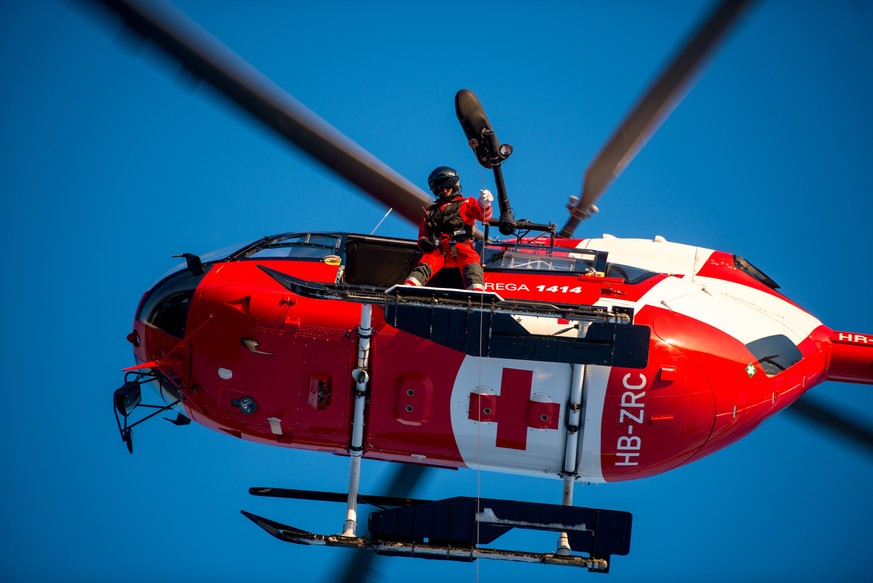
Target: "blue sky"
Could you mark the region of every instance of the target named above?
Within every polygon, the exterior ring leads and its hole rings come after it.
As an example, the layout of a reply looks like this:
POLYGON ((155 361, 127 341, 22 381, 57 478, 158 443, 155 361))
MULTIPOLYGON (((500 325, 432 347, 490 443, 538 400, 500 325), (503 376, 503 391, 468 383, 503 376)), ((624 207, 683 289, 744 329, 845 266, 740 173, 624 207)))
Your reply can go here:
MULTIPOLYGON (((267 536, 237 513, 242 508, 311 530, 334 532, 342 526, 342 506, 252 499, 246 490, 255 484, 340 491, 347 483, 347 459, 250 444, 194 426, 179 428, 156 421, 136 431, 136 454, 130 457, 117 436, 109 401, 132 357, 126 337, 139 296, 186 251, 201 253, 276 232, 336 229, 369 233, 385 211, 254 125, 206 87, 180 87, 174 66, 147 46, 137 53, 118 45, 113 31, 59 0, 0 4, 0 177, 3 267, 2 384, 6 405, 1 407, 0 578, 5 581, 232 581, 270 579, 327 581, 344 551, 285 545, 267 536)), ((464 86, 477 92, 501 140, 516 148, 503 170, 517 216, 562 223, 564 199, 578 191, 583 170, 657 71, 711 3, 687 1, 463 2, 244 2, 184 0, 178 6, 298 99, 407 178, 424 187, 427 174, 437 164, 455 165, 470 193, 492 183, 477 167, 454 116, 453 95, 464 86)), ((663 237, 741 254, 781 284, 784 292, 833 328, 873 333, 870 260, 873 181, 873 1, 761 1, 732 33, 693 90, 600 201, 601 214, 581 226, 579 236, 663 237)), ((740 443, 701 461, 659 477, 617 485, 576 487, 576 504, 632 511, 635 521, 631 556, 615 558, 609 581, 869 580, 872 462, 866 455, 785 415, 778 415, 740 443)), ((599 576, 510 563, 449 564, 385 558, 376 566, 383 581, 496 581, 515 577, 599 576)), ((559 502, 560 482, 467 471, 437 471, 416 496, 473 495, 559 502)), ((813 395, 873 424, 873 400, 867 387, 827 382, 813 395)), ((386 468, 365 462, 362 491, 378 493, 386 468)), ((551 537, 512 536, 502 546, 553 547, 551 537)), ((380 234, 412 237, 414 229, 390 216, 380 234)))

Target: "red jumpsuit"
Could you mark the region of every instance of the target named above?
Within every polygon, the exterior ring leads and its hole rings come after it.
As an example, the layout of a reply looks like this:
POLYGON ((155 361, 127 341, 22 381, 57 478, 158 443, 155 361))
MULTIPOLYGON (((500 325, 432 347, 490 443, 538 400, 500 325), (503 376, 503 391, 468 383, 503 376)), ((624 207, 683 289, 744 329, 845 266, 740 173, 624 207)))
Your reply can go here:
POLYGON ((410 274, 405 283, 409 285, 424 285, 437 272, 445 266, 456 267, 460 269, 467 289, 484 290, 484 280, 479 256, 472 245, 472 228, 476 221, 488 222, 493 214, 490 205, 484 209, 475 198, 465 198, 458 194, 454 196, 437 200, 428 210, 420 224, 419 235, 419 247, 425 241, 423 253, 418 265, 410 274), (426 250, 429 239, 438 245, 434 250, 426 250))

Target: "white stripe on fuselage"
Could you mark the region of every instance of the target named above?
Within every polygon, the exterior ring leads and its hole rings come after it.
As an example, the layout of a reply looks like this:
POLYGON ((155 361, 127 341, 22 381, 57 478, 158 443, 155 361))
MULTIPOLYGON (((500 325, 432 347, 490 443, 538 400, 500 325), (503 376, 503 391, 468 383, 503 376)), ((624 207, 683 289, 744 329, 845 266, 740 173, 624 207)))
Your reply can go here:
POLYGON ((636 308, 637 312, 646 305, 679 313, 719 329, 744 344, 773 335, 783 335, 789 338, 795 345, 799 345, 820 323, 817 319, 782 299, 776 296, 740 284, 709 278, 696 278, 693 282, 683 278, 669 277, 656 285, 637 302, 636 308))
POLYGON ((627 239, 605 236, 601 239, 588 239, 580 242, 579 248, 608 251, 608 262, 632 266, 658 273, 692 276, 706 263, 714 251, 710 249, 661 240, 627 239))
POLYGON ((634 305, 637 312, 646 305, 677 312, 718 328, 745 344, 757 339, 776 334, 784 334, 797 345, 822 323, 806 312, 780 297, 742 284, 709 277, 696 275, 713 254, 714 250, 660 240, 624 239, 605 236, 601 239, 589 239, 580 243, 580 247, 607 251, 609 263, 617 263, 681 277, 670 277, 659 283, 634 305))
MULTIPOLYGON (((539 476, 548 475, 558 477, 562 469, 566 434, 565 410, 568 399, 572 368, 569 364, 466 356, 455 380, 452 396, 451 415, 452 428, 460 454, 467 467, 539 476), (497 422, 479 422, 469 418, 471 392, 501 396, 503 372, 507 369, 532 371, 531 386, 527 391, 528 398, 541 402, 555 403, 559 406, 558 429, 537 429, 526 427, 526 419, 500 417, 497 422), (524 424, 525 444, 524 449, 496 447, 498 430, 501 423, 524 424)), ((497 410, 501 411, 501 403, 498 397, 497 410)))
MULTIPOLYGON (((778 296, 753 288, 732 282, 706 277, 697 276, 694 281, 703 286, 705 293, 720 294, 744 305, 748 308, 768 317, 775 322, 789 330, 786 334, 796 345, 808 337, 821 323, 817 318, 793 304, 778 296)), ((765 336, 764 334, 751 335, 752 340, 765 336)))

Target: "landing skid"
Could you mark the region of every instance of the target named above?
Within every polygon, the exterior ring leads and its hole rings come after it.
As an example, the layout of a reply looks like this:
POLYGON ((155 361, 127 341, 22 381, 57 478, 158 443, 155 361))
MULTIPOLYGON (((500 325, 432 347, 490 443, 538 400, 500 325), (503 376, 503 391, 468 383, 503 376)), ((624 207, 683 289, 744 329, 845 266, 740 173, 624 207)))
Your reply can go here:
MULTIPOLYGON (((468 562, 486 559, 580 567, 593 572, 609 572, 611 554, 626 555, 629 551, 632 516, 627 512, 504 500, 462 497, 433 501, 400 498, 361 496, 358 501, 384 508, 369 514, 370 537, 317 534, 287 525, 245 511, 241 513, 277 539, 294 544, 327 546, 366 550, 382 555, 468 562), (587 553, 588 556, 499 549, 481 546, 492 542, 513 528, 567 533, 572 551, 587 553)), ((343 501, 345 495, 311 491, 254 488, 249 491, 255 495, 325 501, 343 501)))

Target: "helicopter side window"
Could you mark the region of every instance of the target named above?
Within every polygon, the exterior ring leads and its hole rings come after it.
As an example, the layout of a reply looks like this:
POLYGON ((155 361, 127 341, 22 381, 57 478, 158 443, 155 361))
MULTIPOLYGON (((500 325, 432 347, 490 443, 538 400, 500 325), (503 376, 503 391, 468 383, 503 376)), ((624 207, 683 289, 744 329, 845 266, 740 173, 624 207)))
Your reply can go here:
POLYGON ((485 270, 516 270, 562 272, 581 274, 592 274, 600 273, 606 276, 621 279, 630 284, 636 284, 656 274, 647 270, 627 265, 606 262, 606 252, 575 249, 571 251, 551 250, 541 246, 503 248, 499 247, 486 247, 484 255, 485 270))
POLYGON ((322 260, 326 257, 339 255, 341 237, 333 235, 307 234, 298 234, 279 237, 270 240, 246 253, 245 257, 249 259, 279 258, 322 260))
POLYGON ((538 271, 586 272, 593 269, 593 262, 582 258, 574 257, 567 253, 559 253, 549 252, 544 248, 540 246, 534 249, 515 250, 510 248, 506 249, 489 247, 485 249, 484 262, 486 269, 502 269, 515 270, 538 271))
POLYGON ((760 365, 768 376, 777 375, 802 359, 802 354, 794 343, 784 335, 773 335, 750 342, 746 346, 755 357, 760 365))
POLYGON ((267 247, 259 250, 247 257, 250 258, 282 258, 305 259, 321 259, 329 255, 334 255, 331 249, 306 246, 296 246, 292 245, 288 246, 267 247))

